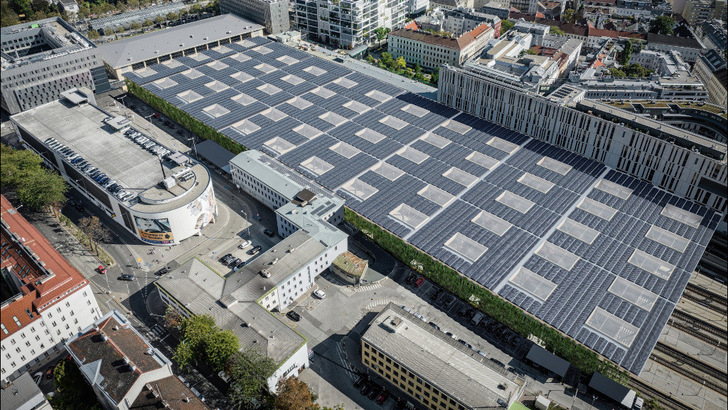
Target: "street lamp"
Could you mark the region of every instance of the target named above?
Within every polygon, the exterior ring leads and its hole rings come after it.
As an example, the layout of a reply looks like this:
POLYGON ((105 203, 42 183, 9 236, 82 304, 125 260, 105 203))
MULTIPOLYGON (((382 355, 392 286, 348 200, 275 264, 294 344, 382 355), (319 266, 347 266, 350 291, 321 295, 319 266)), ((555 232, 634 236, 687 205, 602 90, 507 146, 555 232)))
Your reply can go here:
POLYGON ((196 148, 196 139, 194 135, 190 138, 187 138, 187 141, 192 141, 194 153, 195 153, 195 157, 198 157, 198 154, 196 148))

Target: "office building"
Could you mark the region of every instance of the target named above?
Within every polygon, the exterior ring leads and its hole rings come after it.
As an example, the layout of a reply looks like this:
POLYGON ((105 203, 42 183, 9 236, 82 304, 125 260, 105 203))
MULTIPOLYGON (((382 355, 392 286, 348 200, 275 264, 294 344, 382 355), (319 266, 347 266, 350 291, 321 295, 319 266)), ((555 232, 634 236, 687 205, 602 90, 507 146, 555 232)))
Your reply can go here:
POLYGON ((64 20, 56 17, 2 28, 1 87, 2 109, 11 114, 15 114, 60 98, 61 93, 70 89, 83 87, 102 93, 110 89, 108 79, 99 55, 99 49, 64 20))
POLYGON ((11 382, 2 384, 0 392, 0 407, 4 410, 52 410, 50 403, 46 399, 43 393, 27 371, 11 382))
POLYGON ((109 76, 117 80, 123 80, 123 73, 165 62, 181 56, 190 56, 234 42, 253 37, 261 36, 263 32, 262 26, 229 14, 225 14, 207 19, 127 38, 109 43, 102 44, 98 49, 109 76))
POLYGON ((728 81, 726 66, 726 61, 719 51, 712 49, 700 57, 694 66, 693 70, 693 74, 697 76, 704 85, 708 93, 708 102, 722 107, 726 110, 726 102, 728 95, 726 92, 726 85, 728 81))
POLYGON ((361 338, 361 361, 370 372, 383 378, 414 399, 424 408, 436 410, 445 409, 457 409, 508 408, 521 394, 525 384, 523 379, 515 379, 515 375, 496 365, 474 350, 464 345, 391 302, 372 321, 361 338))
POLYGON ((1 379, 4 383, 15 379, 23 373, 34 372, 58 358, 63 352, 62 341, 72 336, 99 318, 101 313, 89 281, 85 278, 62 257, 51 243, 13 207, 5 197, 1 195, 2 243, 2 286, 1 329, 0 338, 2 361, 1 379))
MULTIPOLYGON (((448 266, 632 372, 640 373, 722 215, 688 199, 692 197, 722 212, 726 169, 724 161, 725 144, 640 117, 631 127, 619 125, 635 115, 615 108, 615 115, 624 114, 615 122, 599 117, 601 105, 577 100, 582 90, 558 89, 544 98, 497 82, 493 88, 467 70, 441 65, 440 99, 476 114, 467 114, 333 62, 276 42, 256 38, 228 45, 230 52, 202 61, 175 59, 187 69, 222 63, 234 70, 206 70, 198 82, 225 81, 231 86, 190 103, 177 97, 200 86, 188 83, 167 92, 157 89, 153 81, 180 79, 181 73, 153 79, 129 72, 130 88, 171 116, 194 119, 193 127, 207 126, 248 149, 265 151, 288 169, 344 197, 352 224, 366 220, 448 266), (644 168, 659 167, 666 161, 678 170, 667 168, 643 177, 644 168), (653 136, 635 128, 651 126, 664 132, 653 136), (223 107, 216 119, 202 113, 223 107), (639 317, 625 314, 639 308, 639 317), (454 80, 450 71, 464 72, 454 80), (670 187, 671 193, 650 184, 670 187), (634 294, 649 295, 644 301, 634 294), (656 154, 644 157, 645 150, 656 154)), ((252 271, 246 277, 262 276, 252 271)), ((298 230, 285 239, 305 232, 298 230)))
POLYGON ((78 367, 86 382, 90 385, 104 409, 126 410, 144 408, 171 408, 183 410, 205 410, 210 408, 173 373, 171 360, 158 350, 130 324, 127 318, 117 310, 113 310, 102 317, 65 342, 65 349, 78 367))
MULTIPOLYGON (((24 145, 40 155, 46 164, 55 169, 88 200, 105 212, 121 227, 143 242, 154 245, 173 245, 193 235, 199 235, 202 228, 215 220, 217 209, 210 173, 206 167, 183 154, 161 144, 143 130, 133 128, 127 118, 114 115, 90 103, 77 92, 66 92, 63 100, 46 104, 10 117, 24 145)), ((157 83, 160 90, 170 86, 169 80, 157 83)), ((164 63, 156 68, 172 68, 164 63)), ((196 98, 190 93, 187 98, 191 100, 196 98)), ((145 73, 155 72, 147 67, 145 73)), ((219 84, 208 84, 213 88, 219 84)))
POLYGON ((222 14, 230 13, 264 26, 265 30, 268 34, 276 34, 288 31, 290 30, 290 23, 288 7, 288 1, 282 0, 220 0, 220 9, 222 14))
POLYGON ((725 20, 726 6, 726 0, 687 0, 684 9, 681 14, 684 19, 692 26, 700 25, 715 18, 716 19, 725 20))
POLYGON ((433 69, 443 64, 448 64, 459 66, 482 51, 486 44, 494 35, 494 31, 488 24, 480 23, 477 27, 458 36, 451 36, 437 34, 420 29, 416 21, 412 21, 403 28, 389 33, 388 38, 388 51, 395 59, 401 56, 410 64, 418 64, 424 68, 433 69))
POLYGON ((387 1, 383 0, 370 1, 366 0, 296 0, 295 7, 295 19, 298 30, 311 39, 343 48, 352 48, 358 45, 371 43, 377 40, 376 31, 380 27, 392 30, 404 26, 408 1, 404 0, 387 1))

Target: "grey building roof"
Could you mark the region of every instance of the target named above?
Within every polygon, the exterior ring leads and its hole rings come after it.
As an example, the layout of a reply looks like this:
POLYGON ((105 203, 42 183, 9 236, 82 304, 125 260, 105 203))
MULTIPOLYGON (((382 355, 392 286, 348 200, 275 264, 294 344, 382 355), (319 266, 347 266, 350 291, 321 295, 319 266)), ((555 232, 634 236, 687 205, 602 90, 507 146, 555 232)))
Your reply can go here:
POLYGON ((229 173, 230 172, 229 163, 236 155, 221 146, 214 141, 210 140, 206 140, 196 145, 197 154, 211 162, 216 166, 229 173))
POLYGON ((119 68, 156 57, 162 56, 200 45, 242 34, 263 30, 263 26, 230 14, 225 14, 214 17, 165 29, 104 44, 99 47, 102 59, 113 68, 119 68))
POLYGON ((652 33, 647 33, 647 39, 648 45, 654 43, 659 44, 663 44, 671 46, 684 47, 688 48, 703 49, 703 47, 699 41, 693 38, 679 37, 671 35, 667 35, 652 33))
POLYGON ((518 397, 519 384, 504 369, 491 366, 490 362, 473 350, 462 345, 442 332, 434 329, 425 322, 406 312, 400 307, 391 302, 381 313, 374 318, 366 332, 362 336, 362 340, 366 342, 438 389, 453 397, 468 408, 477 408, 498 407, 498 398, 509 403, 518 397))
POLYGON ((528 352, 526 359, 531 361, 545 368, 559 376, 564 377, 570 365, 569 362, 556 356, 537 345, 534 344, 528 352))
POLYGON ((0 407, 4 410, 31 410, 35 409, 44 402, 47 402, 41 390, 36 384, 29 373, 25 372, 0 390, 0 407))
POLYGON ((597 372, 595 372, 589 382, 589 388, 590 388, 617 402, 622 404, 627 408, 631 408, 632 405, 635 398, 635 392, 627 387, 614 381, 607 377, 597 372))
MULTIPOLYGON (((286 359, 296 352, 306 342, 305 338, 287 326, 255 301, 266 293, 255 277, 262 278, 257 272, 239 271, 226 279, 195 258, 187 262, 158 280, 155 284, 164 292, 194 314, 204 314, 211 315, 219 327, 230 330, 237 336, 243 350, 251 348, 266 354, 280 365, 286 359), (222 297, 238 290, 243 292, 243 288, 249 288, 243 300, 222 297)), ((256 259, 263 258, 264 254, 256 259)))

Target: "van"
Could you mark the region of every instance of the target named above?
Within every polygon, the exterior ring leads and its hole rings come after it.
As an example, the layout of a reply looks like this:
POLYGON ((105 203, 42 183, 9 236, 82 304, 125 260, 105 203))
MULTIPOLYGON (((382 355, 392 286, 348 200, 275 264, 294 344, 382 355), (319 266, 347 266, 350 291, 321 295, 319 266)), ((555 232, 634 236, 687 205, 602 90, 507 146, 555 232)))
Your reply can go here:
POLYGON ((644 402, 643 398, 639 397, 637 397, 634 402, 633 407, 634 410, 641 410, 643 406, 644 402))
POLYGON ((471 322, 471 324, 474 326, 478 325, 483 318, 484 318, 484 314, 482 312, 478 312, 472 317, 471 322))

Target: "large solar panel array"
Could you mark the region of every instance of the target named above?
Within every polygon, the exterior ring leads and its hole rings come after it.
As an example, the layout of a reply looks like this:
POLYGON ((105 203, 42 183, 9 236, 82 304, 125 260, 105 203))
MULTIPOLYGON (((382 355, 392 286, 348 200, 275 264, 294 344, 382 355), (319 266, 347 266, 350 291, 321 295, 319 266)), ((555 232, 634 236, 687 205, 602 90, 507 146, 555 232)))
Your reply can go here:
POLYGON ((305 176, 344 196, 352 209, 619 364, 636 373, 642 369, 719 220, 719 215, 592 161, 410 93, 344 67, 268 40, 254 38, 144 69, 143 75, 128 73, 126 77, 248 148, 262 150, 305 176))

